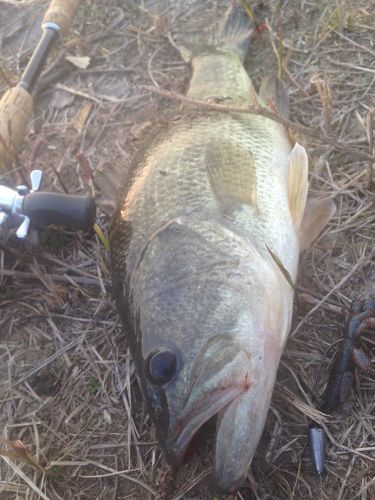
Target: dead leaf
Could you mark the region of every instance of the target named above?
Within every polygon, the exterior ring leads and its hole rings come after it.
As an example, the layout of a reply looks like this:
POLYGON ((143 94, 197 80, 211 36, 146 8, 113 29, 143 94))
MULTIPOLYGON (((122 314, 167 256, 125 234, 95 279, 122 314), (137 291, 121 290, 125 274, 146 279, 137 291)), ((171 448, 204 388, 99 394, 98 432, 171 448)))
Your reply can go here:
POLYGON ((93 102, 86 102, 81 108, 78 113, 73 123, 73 127, 78 133, 82 133, 89 115, 91 111, 93 106, 93 102))
POLYGON ((145 136, 146 130, 147 132, 152 125, 152 121, 145 121, 141 123, 135 123, 131 126, 130 131, 131 136, 135 139, 139 139, 145 136))
POLYGON ((91 59, 90 57, 86 56, 68 56, 67 55, 66 60, 75 66, 81 69, 85 69, 89 66, 91 59))
POLYGON ((1 68, 0 66, 0 74, 1 78, 5 81, 9 88, 15 86, 18 81, 18 79, 16 75, 15 75, 9 70, 6 67, 2 66, 1 68))
POLYGON ((19 440, 13 441, 2 440, 7 446, 14 451, 8 451, 0 448, 0 456, 4 456, 9 458, 18 460, 35 468, 42 471, 41 467, 29 454, 26 448, 23 443, 19 440))
POLYGON ((112 422, 112 418, 110 414, 107 410, 104 409, 103 412, 104 421, 108 424, 110 425, 112 422))

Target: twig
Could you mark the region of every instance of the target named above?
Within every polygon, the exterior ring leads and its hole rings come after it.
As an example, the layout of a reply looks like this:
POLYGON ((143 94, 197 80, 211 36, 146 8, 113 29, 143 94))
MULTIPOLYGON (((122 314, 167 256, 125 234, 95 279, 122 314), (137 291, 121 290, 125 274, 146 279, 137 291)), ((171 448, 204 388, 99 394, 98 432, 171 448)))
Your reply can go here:
MULTIPOLYGON (((67 282, 71 283, 73 281, 80 284, 89 285, 94 285, 100 287, 100 283, 99 279, 92 278, 86 277, 70 276, 66 274, 48 274, 48 278, 49 278, 53 281, 63 282, 67 282)), ((4 270, 0 271, 2 276, 9 276, 22 279, 39 279, 44 285, 43 277, 42 273, 39 275, 35 273, 29 272, 25 272, 9 270, 4 270)))
POLYGON ((144 88, 149 91, 169 99, 192 105, 196 107, 219 112, 230 113, 256 114, 273 120, 283 125, 288 128, 293 129, 310 137, 321 143, 331 146, 336 150, 344 152, 365 160, 375 161, 375 157, 370 154, 351 148, 349 148, 342 143, 333 139, 328 139, 327 137, 323 137, 317 132, 308 127, 304 126, 283 118, 263 106, 251 106, 245 107, 231 106, 194 99, 172 92, 155 87, 145 86, 144 88))
MULTIPOLYGON (((374 122, 375 108, 370 110, 367 119, 367 125, 366 130, 368 138, 369 146, 369 150, 370 154, 374 154, 375 150, 374 145, 374 122)), ((375 163, 370 163, 368 170, 368 186, 371 191, 375 188, 375 163)))
POLYGON ((83 339, 82 336, 66 345, 62 348, 54 352, 55 353, 44 360, 32 369, 18 380, 12 383, 13 387, 22 383, 48 365, 56 359, 80 343, 83 339))
POLYGON ((6 457, 2 456, 1 458, 12 468, 14 472, 34 490, 39 496, 39 497, 44 499, 45 500, 50 500, 50 497, 49 497, 43 493, 43 491, 38 488, 19 467, 6 457))
POLYGON ((92 460, 87 460, 86 463, 89 464, 93 465, 106 471, 113 474, 118 475, 142 487, 148 491, 151 495, 156 496, 156 492, 147 484, 142 481, 131 476, 127 474, 126 475, 124 471, 118 471, 99 462, 92 460))
POLYGON ((94 96, 91 95, 86 92, 69 87, 60 83, 59 83, 55 85, 55 88, 86 99, 91 100, 97 103, 98 104, 102 104, 102 101, 94 96))
POLYGON ((296 334, 304 324, 309 317, 317 310, 321 307, 321 306, 336 290, 340 289, 362 264, 363 259, 359 259, 352 269, 324 296, 304 317, 298 324, 291 334, 290 333, 290 338, 294 337, 296 334))

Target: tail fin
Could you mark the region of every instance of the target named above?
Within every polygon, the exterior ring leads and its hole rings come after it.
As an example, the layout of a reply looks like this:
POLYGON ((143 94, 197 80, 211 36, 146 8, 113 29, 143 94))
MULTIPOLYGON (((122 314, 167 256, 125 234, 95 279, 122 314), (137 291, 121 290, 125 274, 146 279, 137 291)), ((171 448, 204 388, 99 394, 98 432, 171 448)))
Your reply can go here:
MULTIPOLYGON (((190 62, 194 57, 207 53, 224 50, 236 53, 242 62, 245 58, 250 42, 250 36, 253 30, 251 21, 245 12, 239 0, 232 0, 232 4, 228 9, 228 0, 201 1, 187 7, 185 2, 185 10, 177 16, 171 30, 171 40, 173 44, 179 51, 182 57, 186 62, 190 62)), ((177 3, 183 1, 177 0, 177 3)))

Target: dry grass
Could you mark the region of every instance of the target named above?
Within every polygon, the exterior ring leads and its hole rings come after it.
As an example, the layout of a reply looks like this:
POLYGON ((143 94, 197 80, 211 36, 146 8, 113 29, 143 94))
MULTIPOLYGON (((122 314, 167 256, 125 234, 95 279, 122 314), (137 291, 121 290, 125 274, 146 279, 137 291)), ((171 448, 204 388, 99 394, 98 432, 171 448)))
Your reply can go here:
MULTIPOLYGON (((320 480, 314 475, 306 447, 306 405, 317 402, 311 390, 323 352, 340 336, 346 309, 363 284, 374 260, 374 193, 368 189, 368 176, 374 154, 374 129, 375 72, 374 15, 371 1, 329 0, 322 2, 298 0, 266 3, 264 10, 254 9, 259 17, 266 17, 274 33, 273 44, 267 31, 255 37, 247 66, 257 86, 262 75, 277 68, 274 46, 290 87, 292 121, 308 127, 321 138, 297 134, 308 147, 311 160, 311 194, 334 197, 338 208, 335 218, 314 247, 302 256, 292 333, 282 360, 272 406, 253 467, 252 485, 257 484, 257 494, 245 487, 238 492, 237 499, 370 499, 375 497, 374 382, 369 376, 358 375, 351 400, 327 422, 329 440, 326 475, 320 480), (282 36, 282 52, 277 38, 282 36), (346 147, 335 148, 337 141, 346 147)), ((108 254, 96 237, 53 230, 43 231, 41 247, 0 241, 0 448, 8 450, 8 457, 0 457, 0 499, 28 498, 71 499, 214 498, 209 488, 212 437, 205 439, 196 456, 175 475, 165 463, 140 397, 129 352, 112 302, 108 254)), ((175 114, 179 104, 143 90, 149 84, 183 94, 190 73, 168 41, 164 19, 148 15, 141 1, 91 0, 81 9, 73 32, 55 52, 42 79, 36 112, 19 163, 25 173, 34 165, 44 169, 50 189, 81 193, 96 188, 100 207, 99 224, 105 232, 120 171, 124 172, 147 129, 175 114), (89 69, 80 71, 62 60, 66 54, 92 57, 89 69), (86 162, 77 162, 75 154, 82 150, 86 162), (88 112, 86 102, 94 103, 88 112)), ((22 5, 24 17, 0 1, 3 89, 17 78, 39 29, 27 29, 44 9, 45 1, 22 5), (41 10, 29 10, 36 3, 41 10)), ((326 362, 317 385, 320 393, 328 366, 326 362)), ((374 343, 370 336, 364 340, 370 350, 374 343)))

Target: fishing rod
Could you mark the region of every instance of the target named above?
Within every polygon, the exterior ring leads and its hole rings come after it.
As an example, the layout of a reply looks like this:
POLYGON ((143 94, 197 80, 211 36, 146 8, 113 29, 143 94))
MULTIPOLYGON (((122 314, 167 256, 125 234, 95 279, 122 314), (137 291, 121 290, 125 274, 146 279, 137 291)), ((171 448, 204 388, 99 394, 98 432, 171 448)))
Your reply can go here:
MULTIPOLYGON (((53 46, 62 33, 66 33, 71 25, 81 0, 53 0, 50 5, 44 17, 41 27, 43 32, 39 42, 17 85, 6 92, 0 102, 0 175, 6 174, 10 163, 10 156, 13 150, 17 149, 22 141, 25 129, 33 108, 33 101, 32 92, 49 54, 53 46)), ((47 225, 52 224, 69 226, 79 229, 88 230, 95 224, 96 208, 94 200, 91 196, 78 196, 66 194, 39 191, 43 175, 41 170, 34 170, 30 175, 31 189, 24 185, 18 186, 15 190, 0 184, 0 227, 10 227, 19 226, 16 232, 17 237, 22 239, 26 238, 31 222, 47 225)))
POLYGON ((33 109, 33 101, 32 92, 49 54, 60 35, 68 32, 81 0, 52 0, 42 22, 41 28, 43 33, 39 42, 17 85, 7 90, 0 101, 0 176, 8 172, 13 149, 17 150, 22 142, 26 126, 33 109))

